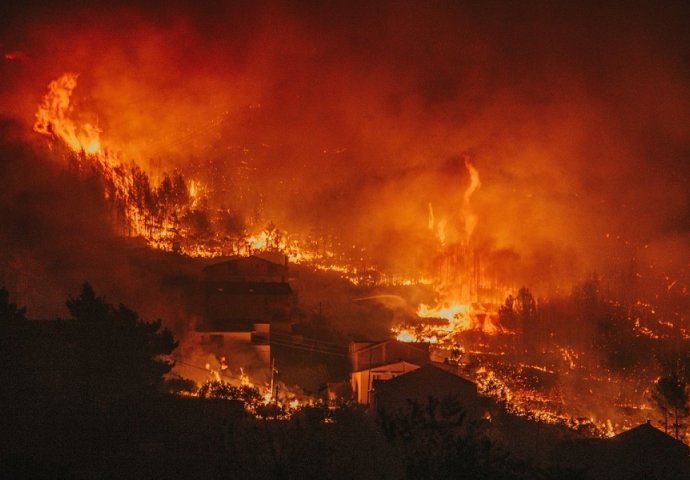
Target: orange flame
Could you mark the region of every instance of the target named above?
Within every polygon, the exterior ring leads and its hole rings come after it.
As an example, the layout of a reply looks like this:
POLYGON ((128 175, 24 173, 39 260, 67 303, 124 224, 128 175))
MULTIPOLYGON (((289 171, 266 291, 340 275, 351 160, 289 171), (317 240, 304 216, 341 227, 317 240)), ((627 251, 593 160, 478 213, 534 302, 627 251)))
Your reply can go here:
POLYGON ((75 152, 85 152, 89 154, 95 154, 99 152, 101 147, 99 135, 101 130, 89 123, 78 125, 68 116, 71 112, 70 105, 70 99, 77 84, 78 73, 66 73, 49 84, 47 93, 38 109, 34 126, 36 132, 58 138, 65 142, 75 152))
POLYGON ((470 201, 473 194, 481 185, 478 171, 472 164, 468 157, 465 157, 465 166, 470 176, 470 183, 463 196, 463 204, 462 211, 465 222, 464 226, 466 243, 468 243, 478 222, 478 217, 474 212, 471 207, 470 201))

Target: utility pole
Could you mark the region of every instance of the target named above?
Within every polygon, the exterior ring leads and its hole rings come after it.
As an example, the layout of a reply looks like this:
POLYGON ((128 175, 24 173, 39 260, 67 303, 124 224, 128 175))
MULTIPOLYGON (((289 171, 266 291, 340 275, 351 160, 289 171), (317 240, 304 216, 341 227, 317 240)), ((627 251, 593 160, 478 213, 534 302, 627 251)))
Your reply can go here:
POLYGON ((270 396, 271 402, 274 398, 274 383, 275 363, 275 358, 274 356, 271 360, 271 368, 270 389, 270 396))

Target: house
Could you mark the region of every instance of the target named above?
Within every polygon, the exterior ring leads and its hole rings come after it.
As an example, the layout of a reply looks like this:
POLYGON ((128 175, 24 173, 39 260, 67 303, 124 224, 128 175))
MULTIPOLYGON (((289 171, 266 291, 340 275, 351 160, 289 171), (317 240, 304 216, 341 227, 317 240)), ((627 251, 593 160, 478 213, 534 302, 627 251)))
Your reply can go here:
MULTIPOLYGON (((229 260, 204 267, 201 285, 203 300, 203 320, 200 326, 204 330, 251 331, 254 324, 270 324, 274 326, 289 323, 289 316, 293 301, 293 293, 288 281, 288 270, 287 259, 283 265, 266 259, 255 256, 248 257, 234 257, 229 260)), ((286 324, 280 326, 286 329, 286 324)))
POLYGON ((294 301, 293 292, 288 282, 288 268, 287 259, 280 263, 256 256, 231 258, 204 268, 200 287, 202 308, 201 317, 196 326, 198 341, 206 351, 213 354, 232 368, 244 367, 248 370, 267 369, 270 362, 270 331, 290 331, 290 314, 294 301))
POLYGON ((385 411, 389 413, 405 410, 411 400, 423 405, 432 397, 438 400, 442 400, 448 397, 452 397, 464 411, 468 420, 477 421, 488 416, 495 406, 491 400, 478 394, 477 384, 461 375, 451 365, 432 363, 427 364, 385 382, 376 383, 373 393, 373 407, 378 412, 385 411))
POLYGON ((585 478, 598 479, 643 479, 670 480, 690 478, 690 447, 656 428, 649 421, 610 438, 604 439, 589 439, 572 442, 565 442, 556 450, 552 460, 557 466, 584 470, 585 478))
POLYGON ((391 339, 377 342, 350 342, 349 351, 352 370, 350 377, 353 397, 358 403, 370 404, 374 383, 391 379, 416 369, 430 362, 429 355, 429 344, 423 343, 413 343, 403 342, 391 339))

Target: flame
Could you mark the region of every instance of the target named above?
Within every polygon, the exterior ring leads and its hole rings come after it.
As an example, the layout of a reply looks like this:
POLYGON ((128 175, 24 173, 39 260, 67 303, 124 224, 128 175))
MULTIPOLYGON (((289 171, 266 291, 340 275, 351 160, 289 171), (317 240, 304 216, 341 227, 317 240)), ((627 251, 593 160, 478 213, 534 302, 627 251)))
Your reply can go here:
MULTIPOLYGON (((240 395, 244 388, 253 393, 249 402, 245 402, 245 410, 251 415, 262 418, 267 415, 278 420, 286 420, 305 407, 319 404, 319 400, 306 394, 296 392, 281 383, 275 389, 267 383, 261 384, 253 381, 246 369, 242 367, 231 370, 225 357, 220 357, 213 355, 205 365, 206 375, 199 378, 193 378, 197 383, 197 396, 201 395, 202 387, 219 387, 226 392, 230 391, 240 395)), ((185 364, 194 367, 190 362, 185 364)))
POLYGON ((395 339, 402 342, 413 343, 421 341, 419 337, 412 329, 406 328, 402 328, 398 330, 395 339))
POLYGON ((470 310, 469 306, 462 304, 456 304, 445 307, 433 308, 425 304, 421 304, 417 312, 418 316, 422 318, 442 318, 448 320, 449 322, 453 322, 467 315, 470 310))
POLYGON ((428 203, 428 230, 433 231, 441 246, 445 246, 446 242, 446 233, 447 221, 445 217, 441 218, 440 220, 436 221, 432 203, 428 203))
POLYGON ((435 225, 435 218, 434 213, 433 206, 431 202, 429 202, 428 205, 428 228, 429 230, 433 230, 435 225))
POLYGON ((465 234, 465 242, 468 243, 478 222, 478 216, 476 215, 471 207, 470 201, 473 194, 481 185, 478 171, 472 164, 469 157, 465 157, 465 166, 470 176, 470 183, 463 196, 463 204, 462 211, 465 222, 464 226, 465 234))
MULTIPOLYGON (((127 166, 120 162, 111 143, 104 148, 103 132, 93 122, 79 121, 72 100, 79 76, 75 73, 66 73, 48 84, 48 90, 37 110, 34 131, 62 143, 102 176, 107 188, 103 194, 121 210, 121 221, 123 234, 144 238, 151 247, 192 256, 209 257, 250 253, 266 250, 280 250, 294 263, 308 263, 315 268, 339 273, 354 284, 367 281, 368 272, 353 260, 337 253, 334 248, 308 248, 305 239, 274 228, 261 229, 254 225, 247 227, 253 233, 231 241, 223 240, 213 228, 215 219, 212 210, 206 206, 210 193, 205 185, 197 179, 184 179, 176 184, 179 190, 175 201, 162 194, 162 185, 152 185, 147 174, 136 166, 127 166), (204 214, 214 230, 204 239, 193 239, 188 226, 181 224, 180 219, 193 214, 204 214)), ((462 291, 452 280, 455 270, 449 268, 451 281, 412 279, 382 274, 379 281, 392 284, 409 285, 421 282, 434 283, 441 300, 437 306, 420 305, 417 313, 420 320, 418 326, 398 326, 393 332, 400 341, 433 343, 439 350, 457 347, 456 334, 471 330, 489 334, 506 333, 494 317, 482 311, 475 294, 462 291)), ((514 412, 544 421, 578 426, 594 420, 570 419, 558 409, 563 406, 545 394, 515 383, 519 375, 514 371, 500 373, 489 371, 476 376, 484 393, 494 394, 508 402, 514 412)), ((469 184, 464 192, 461 211, 464 222, 463 251, 451 251, 452 246, 444 250, 457 258, 469 251, 468 245, 479 221, 470 202, 481 185, 479 173, 468 157, 464 165, 469 175, 469 184)), ((275 398, 271 388, 254 384, 241 368, 240 375, 232 380, 242 386, 252 386, 261 392, 264 406, 272 403, 294 409, 311 401, 284 394, 282 400, 275 398)), ((432 205, 428 203, 428 227, 437 237, 441 246, 446 247, 447 218, 437 218, 432 205)), ((569 370, 580 369, 578 352, 563 347, 559 355, 569 370)), ((222 359, 220 367, 213 369, 207 364, 208 375, 217 382, 229 378, 229 369, 222 359)), ((638 321, 634 327, 639 334, 658 339, 667 333, 661 335, 638 321)), ((622 427, 608 419, 596 427, 610 435, 622 427)), ((690 339, 690 333, 681 326, 679 330, 685 340, 690 339)), ((353 248, 359 261, 364 254, 358 248, 353 248)), ((659 323, 673 331, 673 323, 659 323)), ((465 277, 469 277, 471 272, 461 272, 465 277)), ((537 371, 544 366, 532 366, 537 371)), ((673 281, 667 289, 675 287, 673 281)))
POLYGON ((36 114, 36 121, 33 128, 36 132, 63 140, 75 152, 85 152, 91 155, 97 154, 101 150, 100 137, 100 129, 89 123, 78 124, 70 118, 70 99, 77 84, 78 73, 66 73, 48 85, 48 92, 45 96, 36 114))
POLYGON ((75 73, 66 73, 49 83, 48 90, 36 112, 36 121, 33 128, 36 132, 62 142, 85 163, 99 172, 107 186, 103 196, 113 203, 120 211, 119 225, 125 235, 143 238, 153 248, 169 251, 175 251, 192 257, 207 257, 228 256, 240 254, 249 255, 258 251, 281 251, 294 263, 311 263, 315 268, 337 272, 354 284, 358 284, 366 273, 358 271, 357 267, 345 259, 336 259, 335 253, 331 251, 317 253, 304 247, 298 239, 291 238, 287 232, 278 230, 274 227, 264 229, 243 238, 235 238, 230 241, 214 229, 214 211, 207 206, 207 187, 197 179, 173 183, 152 185, 147 174, 136 165, 126 166, 114 154, 102 148, 101 130, 88 122, 77 122, 71 101, 79 75, 75 73), (195 237, 188 226, 181 224, 182 218, 204 217, 210 224, 211 230, 204 239, 195 237))

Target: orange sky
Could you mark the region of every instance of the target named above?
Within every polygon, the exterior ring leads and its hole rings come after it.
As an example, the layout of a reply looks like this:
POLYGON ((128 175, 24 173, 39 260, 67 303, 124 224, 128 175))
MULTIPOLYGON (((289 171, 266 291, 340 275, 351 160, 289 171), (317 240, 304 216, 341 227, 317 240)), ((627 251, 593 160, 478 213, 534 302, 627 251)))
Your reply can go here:
POLYGON ((381 264, 403 269, 414 268, 435 244, 427 229, 429 203, 438 219, 446 218, 449 242, 460 241, 464 234, 463 195, 469 181, 463 158, 470 157, 480 173, 482 185, 470 199, 478 220, 471 242, 494 258, 513 258, 515 263, 496 267, 521 272, 523 281, 582 275, 610 262, 637 258, 687 267, 690 131, 690 11, 679 1, 655 6, 590 2, 564 5, 550 2, 387 2, 298 2, 154 3, 150 8, 115 2, 85 7, 73 2, 7 7, 1 31, 0 116, 26 127, 26 139, 37 140, 29 126, 49 82, 66 71, 80 73, 73 99, 75 117, 98 124, 105 145, 156 177, 176 169, 209 185, 213 204, 242 209, 260 203, 264 217, 291 231, 322 229, 337 232, 345 244, 357 243, 381 264))

